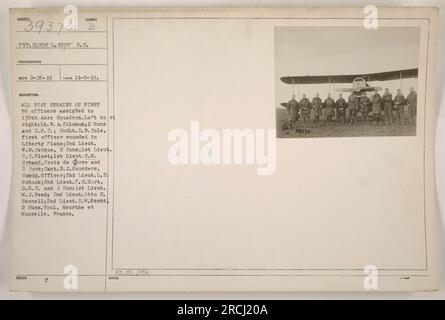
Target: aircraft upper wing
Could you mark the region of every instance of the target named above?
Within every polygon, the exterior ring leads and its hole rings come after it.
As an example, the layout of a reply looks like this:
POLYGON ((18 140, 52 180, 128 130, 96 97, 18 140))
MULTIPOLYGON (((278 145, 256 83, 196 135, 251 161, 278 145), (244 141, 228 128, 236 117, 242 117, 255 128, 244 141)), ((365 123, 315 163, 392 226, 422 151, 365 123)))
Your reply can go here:
POLYGON ((418 69, 416 68, 414 69, 409 69, 392 71, 376 73, 366 74, 340 75, 332 75, 310 76, 288 76, 279 78, 281 81, 287 84, 315 84, 338 83, 348 83, 352 82, 356 78, 361 77, 368 81, 381 81, 402 79, 409 78, 417 78, 418 74, 418 69))

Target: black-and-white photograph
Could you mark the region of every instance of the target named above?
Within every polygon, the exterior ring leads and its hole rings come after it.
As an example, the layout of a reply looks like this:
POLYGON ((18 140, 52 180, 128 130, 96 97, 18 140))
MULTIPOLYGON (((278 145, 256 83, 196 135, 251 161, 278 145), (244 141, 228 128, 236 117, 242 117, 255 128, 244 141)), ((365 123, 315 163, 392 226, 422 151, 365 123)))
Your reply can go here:
POLYGON ((371 30, 360 27, 275 27, 275 80, 276 124, 277 138, 340 137, 380 136, 416 136, 416 129, 420 29, 415 27, 383 27, 371 30))

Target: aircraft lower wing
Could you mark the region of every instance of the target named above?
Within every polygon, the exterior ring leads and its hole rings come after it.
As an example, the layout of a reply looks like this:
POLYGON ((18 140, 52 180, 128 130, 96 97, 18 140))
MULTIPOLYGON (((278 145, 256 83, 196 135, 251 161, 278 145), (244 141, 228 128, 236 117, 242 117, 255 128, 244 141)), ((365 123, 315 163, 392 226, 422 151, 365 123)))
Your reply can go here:
POLYGON ((352 88, 336 88, 335 91, 340 92, 350 93, 356 91, 352 88))
POLYGON ((340 92, 350 93, 355 92, 365 92, 378 91, 382 90, 382 87, 363 87, 355 89, 353 88, 336 88, 335 91, 340 92))

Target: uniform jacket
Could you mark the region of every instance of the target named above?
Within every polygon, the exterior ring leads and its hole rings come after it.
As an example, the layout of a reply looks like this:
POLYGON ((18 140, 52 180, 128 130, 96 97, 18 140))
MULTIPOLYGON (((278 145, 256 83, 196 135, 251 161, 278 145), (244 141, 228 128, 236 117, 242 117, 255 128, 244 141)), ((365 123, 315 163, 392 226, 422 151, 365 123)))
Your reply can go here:
POLYGON ((322 102, 321 98, 317 97, 314 97, 311 104, 312 104, 313 109, 314 111, 314 115, 319 117, 321 109, 322 106, 322 102))
POLYGON ((380 94, 379 93, 375 93, 372 98, 372 111, 375 113, 380 113, 382 109, 382 98, 380 94))
POLYGON ((357 108, 358 101, 358 97, 352 94, 351 94, 348 99, 348 107, 351 111, 352 110, 357 108))
POLYGON ((394 104, 400 106, 400 105, 404 105, 406 104, 406 100, 403 94, 397 94, 394 98, 394 104))
POLYGON ((383 104, 386 106, 392 106, 393 102, 392 98, 392 94, 390 93, 385 94, 387 93, 385 93, 382 98, 383 104))
POLYGON ((371 103, 370 99, 365 95, 360 98, 359 102, 361 110, 364 111, 364 112, 369 110, 369 107, 371 103))
POLYGON ((372 104, 376 106, 377 105, 381 105, 382 101, 382 98, 380 94, 378 93, 377 93, 373 95, 372 100, 372 104))
POLYGON ((325 104, 324 102, 325 107, 329 108, 333 108, 335 104, 335 102, 332 98, 328 98, 325 100, 325 104))
POLYGON ((290 111, 294 110, 298 111, 298 102, 294 99, 293 99, 289 101, 287 107, 288 112, 292 112, 290 111))
POLYGON ((300 105, 302 108, 306 108, 310 107, 310 102, 308 98, 302 98, 300 101, 300 105))
POLYGON ((408 104, 412 107, 412 106, 416 106, 417 104, 417 93, 415 92, 410 92, 406 99, 408 104))
POLYGON ((341 111, 343 111, 346 107, 346 103, 345 99, 341 98, 339 98, 336 102, 336 107, 341 111))

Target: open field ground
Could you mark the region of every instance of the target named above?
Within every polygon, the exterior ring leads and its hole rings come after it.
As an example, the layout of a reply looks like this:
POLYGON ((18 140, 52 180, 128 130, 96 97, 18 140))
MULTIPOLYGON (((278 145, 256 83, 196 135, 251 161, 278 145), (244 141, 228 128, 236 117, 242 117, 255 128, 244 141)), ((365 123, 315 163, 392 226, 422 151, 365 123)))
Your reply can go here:
POLYGON ((416 136, 416 125, 390 125, 364 122, 362 121, 358 121, 352 124, 348 123, 341 123, 336 121, 328 122, 322 116, 318 126, 315 128, 312 119, 304 123, 302 119, 299 119, 294 129, 285 128, 288 121, 288 115, 286 109, 276 109, 277 134, 277 138, 297 138, 320 137, 350 137, 373 136, 416 136))

